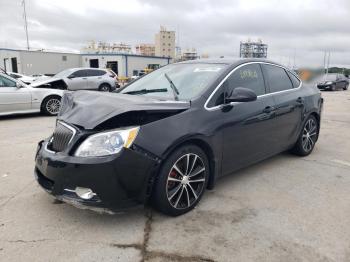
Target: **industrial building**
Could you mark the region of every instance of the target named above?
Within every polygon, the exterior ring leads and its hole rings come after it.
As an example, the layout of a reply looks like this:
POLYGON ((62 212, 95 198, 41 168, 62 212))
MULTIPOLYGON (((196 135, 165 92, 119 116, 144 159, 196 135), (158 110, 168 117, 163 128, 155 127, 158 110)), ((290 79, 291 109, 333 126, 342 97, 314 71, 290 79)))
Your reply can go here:
POLYGON ((250 41, 250 40, 242 42, 241 40, 240 44, 240 57, 243 58, 267 58, 267 51, 268 45, 263 43, 261 39, 257 39, 259 40, 255 42, 250 41))
POLYGON ((175 58, 175 31, 167 31, 165 27, 161 26, 160 31, 155 36, 155 54, 156 56, 165 57, 175 58))
POLYGON ((0 48, 0 67, 7 71, 10 71, 20 73, 27 75, 38 74, 54 74, 68 68, 81 67, 81 58, 80 54, 76 53, 45 52, 40 51, 36 51, 20 50, 12 49, 0 48))
POLYGON ((109 52, 103 53, 100 51, 97 53, 90 52, 86 53, 64 53, 56 52, 34 51, 0 48, 0 67, 4 68, 7 71, 17 72, 28 75, 37 74, 55 74, 67 68, 83 67, 104 68, 110 68, 116 72, 118 76, 129 77, 136 75, 142 70, 147 68, 154 69, 170 63, 170 57, 146 56, 128 53, 117 53, 109 52))
POLYGON ((136 54, 146 56, 155 56, 155 45, 153 44, 145 44, 143 43, 136 46, 136 54))

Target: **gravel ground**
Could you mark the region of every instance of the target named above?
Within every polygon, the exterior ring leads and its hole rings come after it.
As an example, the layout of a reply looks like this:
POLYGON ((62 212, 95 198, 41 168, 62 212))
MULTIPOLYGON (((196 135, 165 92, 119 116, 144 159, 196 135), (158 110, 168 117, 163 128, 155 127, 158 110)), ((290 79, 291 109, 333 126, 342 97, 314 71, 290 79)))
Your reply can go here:
POLYGON ((350 91, 338 92, 324 92, 325 104, 321 128, 321 135, 314 151, 310 156, 303 158, 284 153, 221 179, 214 190, 207 191, 198 207, 186 215, 175 218, 166 217, 149 208, 140 207, 118 215, 102 215, 90 211, 77 209, 66 204, 61 204, 45 193, 36 183, 33 176, 34 154, 37 142, 51 134, 56 119, 37 115, 6 117, 0 119, 0 261, 181 261, 350 261, 350 91))

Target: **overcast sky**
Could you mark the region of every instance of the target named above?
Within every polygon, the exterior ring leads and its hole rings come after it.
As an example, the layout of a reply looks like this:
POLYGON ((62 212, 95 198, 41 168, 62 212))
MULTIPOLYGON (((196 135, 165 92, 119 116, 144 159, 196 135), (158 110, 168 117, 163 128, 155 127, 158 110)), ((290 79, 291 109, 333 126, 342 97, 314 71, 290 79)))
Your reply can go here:
MULTIPOLYGON (((268 50, 268 58, 287 65, 292 65, 294 54, 296 58, 296 66, 323 66, 324 50, 331 50, 331 65, 350 66, 350 0, 291 0, 287 1, 269 0, 236 0, 122 0, 61 0, 57 1, 47 0, 26 0, 30 46, 34 48, 41 48, 53 50, 78 51, 91 40, 129 43, 133 45, 140 43, 154 43, 154 35, 159 29, 160 25, 164 25, 169 29, 179 31, 180 39, 179 43, 183 50, 187 48, 196 48, 199 54, 206 53, 211 57, 217 57, 222 55, 226 57, 239 55, 239 42, 249 38, 253 40, 260 38, 269 45, 268 50)), ((17 48, 25 48, 26 44, 21 0, 0 0, 0 47, 17 48)))

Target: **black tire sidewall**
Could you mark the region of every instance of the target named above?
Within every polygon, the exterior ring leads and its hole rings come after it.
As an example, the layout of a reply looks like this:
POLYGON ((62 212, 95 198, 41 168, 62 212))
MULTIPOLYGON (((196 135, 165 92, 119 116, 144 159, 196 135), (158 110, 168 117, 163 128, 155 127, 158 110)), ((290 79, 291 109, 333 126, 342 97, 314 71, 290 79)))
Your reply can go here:
POLYGON ((104 92, 110 92, 111 90, 111 86, 110 85, 105 83, 106 84, 101 84, 99 87, 99 91, 104 92), (104 87, 107 87, 109 89, 105 91, 101 89, 104 87))
POLYGON ((209 177, 209 164, 207 156, 202 149, 195 145, 190 144, 188 145, 182 146, 170 154, 161 167, 157 178, 154 185, 154 189, 152 195, 152 202, 155 208, 161 212, 167 215, 173 216, 177 216, 185 213, 193 209, 198 203, 203 195, 208 183, 209 177), (182 156, 189 153, 193 153, 198 155, 203 161, 206 170, 205 175, 206 180, 202 191, 198 198, 190 207, 182 209, 177 209, 171 206, 168 200, 166 191, 166 187, 168 175, 172 167, 177 160, 182 156))

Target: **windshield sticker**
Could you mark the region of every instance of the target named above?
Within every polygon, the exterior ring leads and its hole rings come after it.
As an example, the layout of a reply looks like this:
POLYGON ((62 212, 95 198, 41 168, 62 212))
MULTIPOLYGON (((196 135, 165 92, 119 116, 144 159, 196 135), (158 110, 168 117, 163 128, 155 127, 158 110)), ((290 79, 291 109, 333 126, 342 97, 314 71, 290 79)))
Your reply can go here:
POLYGON ((208 67, 206 68, 195 68, 193 72, 217 72, 221 70, 221 68, 219 67, 208 67))

